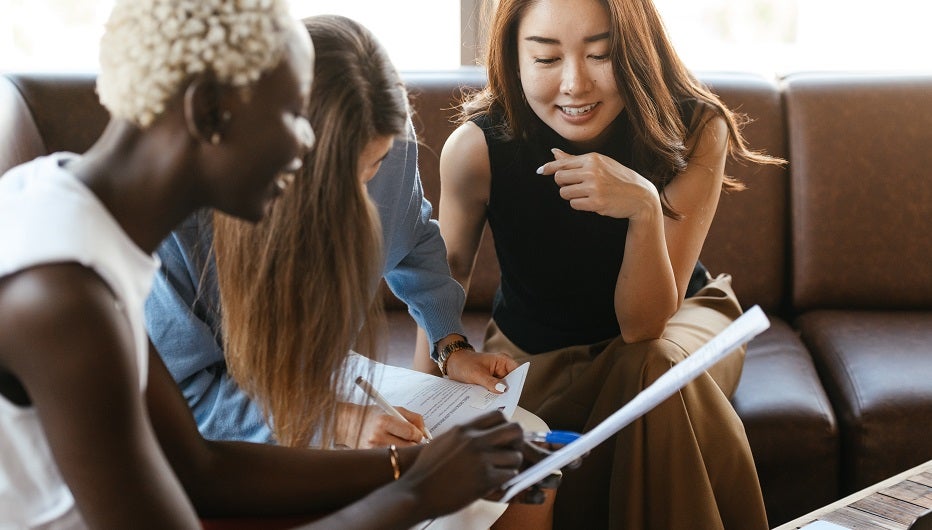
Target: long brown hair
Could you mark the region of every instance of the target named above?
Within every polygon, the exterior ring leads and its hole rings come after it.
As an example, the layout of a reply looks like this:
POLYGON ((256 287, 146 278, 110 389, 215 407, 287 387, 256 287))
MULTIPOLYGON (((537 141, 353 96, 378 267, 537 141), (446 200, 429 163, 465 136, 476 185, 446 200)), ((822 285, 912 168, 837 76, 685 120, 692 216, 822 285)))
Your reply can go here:
POLYGON ((348 388, 343 376, 345 356, 357 341, 372 346, 382 319, 381 304, 376 295, 382 264, 382 235, 377 212, 357 174, 360 153, 375 137, 402 134, 409 114, 407 92, 383 48, 362 25, 340 16, 317 16, 304 20, 316 50, 315 75, 308 113, 317 138, 316 147, 306 158, 304 168, 264 221, 253 225, 216 213, 214 233, 225 351, 231 374, 246 391, 261 403, 279 444, 305 447, 319 430, 324 446, 333 440, 336 403, 348 388))
MULTIPOLYGON (((717 96, 704 87, 685 66, 672 46, 658 12, 651 0, 597 0, 608 12, 611 22, 609 33, 610 51, 615 79, 634 131, 633 143, 634 159, 639 171, 661 191, 664 214, 676 218, 680 217, 669 205, 662 193, 666 184, 686 167, 690 154, 684 140, 704 126, 711 114, 720 116, 726 121, 728 132, 728 154, 738 160, 767 164, 780 164, 784 161, 750 149, 740 130, 748 118, 728 109, 717 96), (692 123, 683 123, 680 105, 689 99, 697 102, 692 123)), ((494 117, 501 137, 527 140, 535 127, 534 113, 524 99, 519 75, 517 32, 524 12, 538 0, 488 0, 484 7, 484 17, 488 22, 489 34, 484 52, 488 81, 483 90, 467 95, 461 107, 459 122, 463 123, 479 115, 488 115, 494 117)), ((727 175, 722 186, 728 191, 744 189, 744 185, 727 175)))

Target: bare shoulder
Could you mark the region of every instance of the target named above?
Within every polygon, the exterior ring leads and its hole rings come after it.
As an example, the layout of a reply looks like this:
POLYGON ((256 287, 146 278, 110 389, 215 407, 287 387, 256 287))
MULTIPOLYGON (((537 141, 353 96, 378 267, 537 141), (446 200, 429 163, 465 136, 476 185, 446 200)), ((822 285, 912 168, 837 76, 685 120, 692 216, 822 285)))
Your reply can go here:
POLYGON ((470 189, 485 189, 484 195, 488 195, 488 184, 490 180, 491 170, 487 144, 484 132, 475 123, 467 122, 456 128, 445 143, 441 152, 440 163, 441 180, 445 185, 457 187, 468 184, 470 189))
POLYGON ((487 148, 485 135, 481 128, 471 120, 458 126, 451 134, 446 141, 444 148, 462 149, 466 148, 473 149, 480 149, 484 152, 487 148))
POLYGON ((698 114, 697 119, 698 125, 687 140, 687 146, 691 148, 695 147, 694 156, 704 157, 708 156, 717 157, 724 154, 728 145, 728 127, 725 119, 710 105, 699 105, 696 110, 698 114))
POLYGON ((441 152, 441 164, 445 163, 450 166, 466 167, 471 171, 484 168, 488 171, 489 162, 488 148, 484 132, 474 123, 466 122, 455 129, 446 141, 441 152))
POLYGON ((80 369, 89 361, 96 365, 105 358, 110 363, 131 357, 120 353, 132 352, 133 342, 128 322, 116 302, 116 298, 103 280, 93 271, 76 263, 65 263, 39 266, 24 270, 0 280, 0 329, 5 330, 0 336, 0 363, 25 380, 36 374, 52 376, 59 371, 80 369))

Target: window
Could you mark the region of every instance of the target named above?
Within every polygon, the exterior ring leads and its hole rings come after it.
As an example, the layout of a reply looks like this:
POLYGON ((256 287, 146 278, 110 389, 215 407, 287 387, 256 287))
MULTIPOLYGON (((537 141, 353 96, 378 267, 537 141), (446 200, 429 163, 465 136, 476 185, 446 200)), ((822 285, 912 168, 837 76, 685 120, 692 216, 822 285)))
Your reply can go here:
POLYGON ((376 35, 391 57, 392 61, 399 70, 451 69, 460 66, 460 9, 458 0, 405 0, 399 1, 377 0, 291 0, 292 8, 296 16, 303 17, 316 14, 333 13, 344 15, 359 21, 376 35))
POLYGON ((928 29, 928 22, 932 16, 932 3, 912 0, 886 0, 882 2, 863 0, 655 0, 676 48, 687 65, 696 70, 735 70, 782 74, 801 70, 921 70, 932 73, 932 62, 927 55, 932 48, 932 33, 928 29))
MULTIPOLYGON (((881 3, 865 0, 655 0, 673 41, 687 65, 696 70, 738 70, 778 74, 802 70, 920 70, 932 73, 928 50, 932 49, 932 32, 926 27, 932 16, 932 3, 912 0, 886 0, 881 3)), ((297 17, 327 12, 344 14, 362 22, 379 37, 400 70, 439 70, 455 68, 461 64, 474 64, 478 28, 476 13, 483 0, 404 0, 398 3, 384 0, 290 0, 297 17)), ((112 0, 0 0, 0 71, 65 71, 97 69, 96 46, 112 0)))

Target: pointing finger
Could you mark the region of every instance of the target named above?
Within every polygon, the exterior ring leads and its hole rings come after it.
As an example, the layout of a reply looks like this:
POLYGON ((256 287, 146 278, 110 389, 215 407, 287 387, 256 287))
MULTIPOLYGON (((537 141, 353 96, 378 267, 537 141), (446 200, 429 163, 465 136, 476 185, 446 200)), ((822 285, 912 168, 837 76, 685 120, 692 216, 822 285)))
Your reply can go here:
POLYGON ((550 150, 554 154, 555 160, 544 164, 536 170, 537 174, 548 175, 552 174, 561 169, 581 167, 577 156, 568 154, 558 148, 554 148, 550 150))

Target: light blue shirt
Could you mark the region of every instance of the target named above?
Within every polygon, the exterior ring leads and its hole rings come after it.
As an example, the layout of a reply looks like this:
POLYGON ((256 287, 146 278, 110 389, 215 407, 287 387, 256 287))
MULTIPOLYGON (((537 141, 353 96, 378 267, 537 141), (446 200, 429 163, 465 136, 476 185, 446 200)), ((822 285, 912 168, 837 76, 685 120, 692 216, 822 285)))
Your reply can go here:
MULTIPOLYGON (((242 440, 257 442, 272 442, 272 434, 259 405, 251 400, 228 374, 222 348, 218 291, 213 257, 210 252, 212 237, 209 212, 202 212, 186 220, 160 246, 157 252, 162 263, 146 305, 146 324, 150 337, 187 400, 202 434, 209 439, 242 440)), ((409 138, 396 140, 391 151, 368 186, 369 195, 377 205, 383 229, 385 260, 383 276, 393 293, 406 304, 412 317, 434 342, 452 333, 464 334, 461 318, 465 297, 462 287, 451 277, 446 258, 446 250, 436 221, 431 219, 432 206, 424 196, 417 166, 417 144, 409 122, 409 138)))

